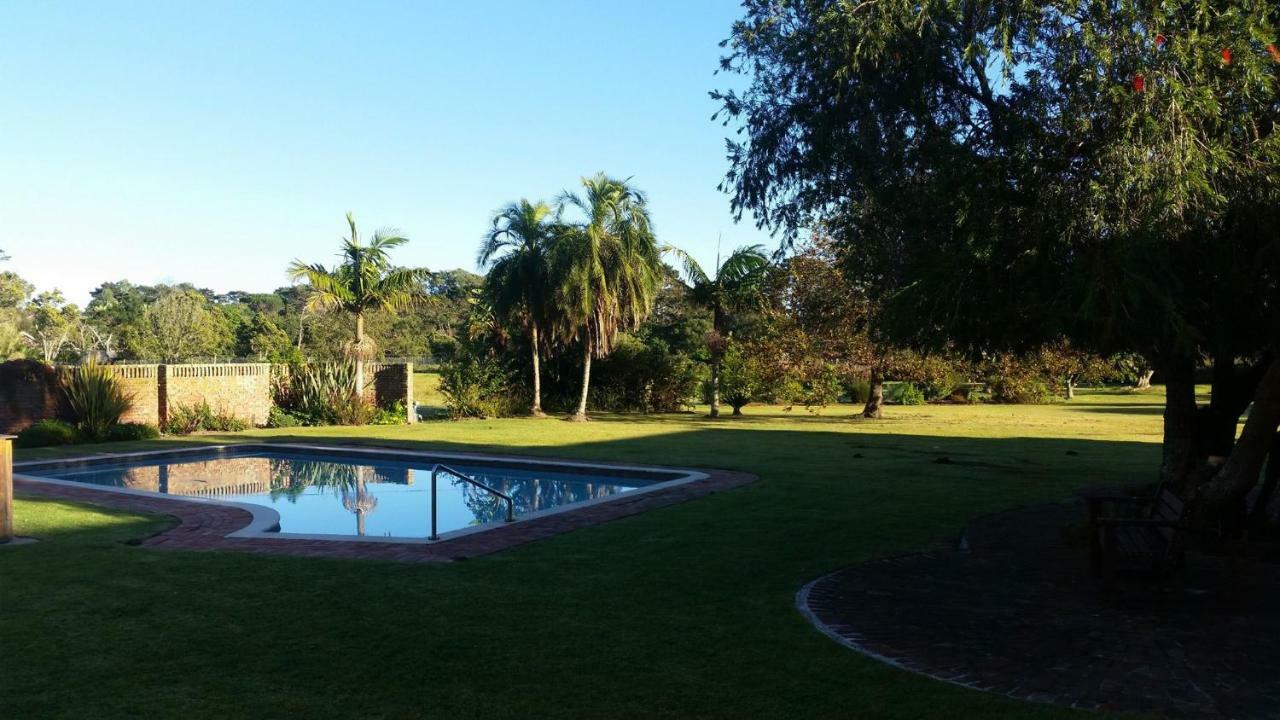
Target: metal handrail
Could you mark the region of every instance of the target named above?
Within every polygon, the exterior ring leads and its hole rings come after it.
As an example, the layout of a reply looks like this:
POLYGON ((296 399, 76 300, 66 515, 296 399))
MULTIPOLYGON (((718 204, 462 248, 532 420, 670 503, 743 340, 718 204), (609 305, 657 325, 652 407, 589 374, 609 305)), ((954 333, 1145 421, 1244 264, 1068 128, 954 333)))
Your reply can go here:
POLYGON ((446 465, 436 464, 433 468, 431 478, 431 532, 427 540, 435 541, 440 539, 437 533, 437 477, 442 470, 456 477, 483 489, 505 501, 507 505, 507 516, 503 522, 514 522, 514 502, 511 496, 446 465))

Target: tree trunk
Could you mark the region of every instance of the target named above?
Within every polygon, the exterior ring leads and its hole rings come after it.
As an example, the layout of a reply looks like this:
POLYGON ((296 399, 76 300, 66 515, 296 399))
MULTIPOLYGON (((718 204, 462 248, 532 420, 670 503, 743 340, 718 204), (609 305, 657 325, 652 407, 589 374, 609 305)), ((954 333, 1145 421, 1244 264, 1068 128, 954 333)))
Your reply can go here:
POLYGON ((1066 400, 1073 400, 1075 397, 1075 386, 1074 379, 1070 377, 1066 377, 1066 400))
POLYGON ((720 393, 719 389, 720 363, 720 359, 714 359, 711 364, 711 378, 710 417, 715 418, 719 416, 720 393))
POLYGON ((584 364, 582 385, 579 403, 576 412, 570 419, 576 421, 583 421, 587 420, 587 404, 588 398, 591 366, 593 351, 592 340, 591 342, 589 331, 584 339, 584 364))
POLYGON ((537 324, 533 323, 531 327, 532 356, 533 372, 533 401, 531 414, 536 417, 544 417, 545 414, 542 409, 541 402, 540 363, 539 340, 540 342, 539 330, 537 324))
POLYGON ((1139 376, 1134 389, 1141 390, 1146 390, 1151 388, 1151 380, 1154 374, 1153 370, 1148 369, 1142 372, 1139 376))
POLYGON ((1162 369, 1166 386, 1166 399, 1164 416, 1162 479, 1187 497, 1197 490, 1197 411, 1194 381, 1194 361, 1189 357, 1177 357, 1168 361, 1162 369))
POLYGON ((356 316, 356 326, 355 367, 355 396, 360 399, 363 399, 364 387, 364 362, 363 358, 364 346, 364 315, 358 313, 356 316))
POLYGON ((882 410, 884 402, 884 390, 883 373, 881 369, 875 367, 872 371, 869 383, 869 396, 863 410, 862 415, 865 418, 878 419, 882 417, 882 410))
POLYGON ((1280 423, 1280 361, 1273 360, 1258 387, 1243 430, 1226 463, 1212 480, 1208 489, 1210 496, 1216 499, 1224 499, 1233 504, 1241 503, 1257 482, 1280 423))

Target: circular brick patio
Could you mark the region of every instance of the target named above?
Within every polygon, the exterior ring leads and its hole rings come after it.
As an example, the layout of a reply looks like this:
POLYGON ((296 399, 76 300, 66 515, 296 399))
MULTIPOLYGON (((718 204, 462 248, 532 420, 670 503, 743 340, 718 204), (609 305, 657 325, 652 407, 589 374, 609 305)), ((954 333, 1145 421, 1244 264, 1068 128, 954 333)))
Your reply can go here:
POLYGON ((1074 502, 1025 508, 984 518, 969 528, 963 548, 865 562, 816 580, 798 593, 797 605, 826 635, 876 659, 947 682, 1026 700, 1093 709, 1143 711, 1188 718, 1277 718, 1280 709, 1280 567, 1265 562, 1227 563, 1219 559, 1190 555, 1187 570, 1167 589, 1130 585, 1108 595, 1087 573, 1085 550, 1070 530, 1082 521, 1085 510, 1074 502))

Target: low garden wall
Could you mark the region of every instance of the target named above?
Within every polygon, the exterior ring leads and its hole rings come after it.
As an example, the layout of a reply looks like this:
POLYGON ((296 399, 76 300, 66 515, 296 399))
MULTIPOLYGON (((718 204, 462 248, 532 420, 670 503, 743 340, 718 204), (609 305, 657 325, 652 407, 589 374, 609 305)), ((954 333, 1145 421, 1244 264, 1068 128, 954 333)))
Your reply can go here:
POLYGON ((165 418, 178 407, 196 407, 206 402, 214 412, 232 415, 254 425, 264 425, 267 421, 272 403, 271 386, 271 365, 267 363, 236 364, 181 365, 159 365, 158 394, 161 417, 165 418))
MULTIPOLYGON (((205 402, 216 412, 227 413, 255 425, 266 424, 272 404, 271 365, 266 363, 240 364, 116 365, 108 366, 116 375, 125 390, 134 397, 133 406, 122 420, 160 426, 167 420, 170 412, 179 406, 197 406, 205 402)), ((17 433, 41 419, 67 417, 68 409, 58 381, 58 369, 35 361, 20 360, 0 363, 0 433, 17 433)), ((413 422, 413 367, 411 363, 368 363, 366 367, 366 399, 383 408, 402 402, 406 410, 405 422, 413 422)))

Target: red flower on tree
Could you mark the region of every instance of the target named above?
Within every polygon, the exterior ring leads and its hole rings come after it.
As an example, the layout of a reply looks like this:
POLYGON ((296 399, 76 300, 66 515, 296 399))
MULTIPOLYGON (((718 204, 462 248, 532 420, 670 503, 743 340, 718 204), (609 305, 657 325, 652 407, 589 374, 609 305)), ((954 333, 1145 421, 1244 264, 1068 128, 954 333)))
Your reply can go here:
POLYGON ((1134 92, 1141 93, 1145 91, 1145 77, 1141 74, 1137 74, 1133 78, 1132 85, 1134 92))
POLYGON ((1269 43, 1266 48, 1272 59, 1276 62, 1280 62, 1280 49, 1277 49, 1276 43, 1269 43))
POLYGON ((1222 61, 1226 65, 1230 65, 1232 61, 1232 52, 1230 48, 1224 48, 1221 52, 1222 61))

